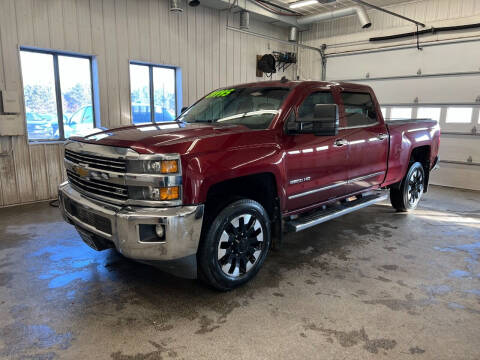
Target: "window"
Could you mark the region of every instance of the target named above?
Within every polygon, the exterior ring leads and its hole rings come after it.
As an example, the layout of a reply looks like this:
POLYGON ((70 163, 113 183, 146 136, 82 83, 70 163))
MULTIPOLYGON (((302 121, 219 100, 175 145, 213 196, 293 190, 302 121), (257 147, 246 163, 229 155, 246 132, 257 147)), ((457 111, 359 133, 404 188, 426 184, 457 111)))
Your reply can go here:
POLYGON ((178 119, 182 121, 192 123, 199 122, 225 124, 236 124, 245 126, 251 129, 266 129, 277 114, 279 109, 290 90, 289 88, 281 87, 241 87, 237 88, 223 89, 210 93, 182 114, 178 119))
POLYGON ((472 120, 473 109, 470 107, 448 107, 447 110, 446 123, 453 123, 462 124, 460 123, 466 124, 470 123, 472 120))
POLYGON ((176 68, 153 65, 136 63, 130 63, 130 70, 131 98, 132 123, 137 124, 152 122, 158 122, 173 121, 176 117, 177 112, 176 95, 176 68))
POLYGON ((85 135, 92 132, 95 127, 95 119, 93 105, 92 82, 92 58, 88 56, 68 55, 56 52, 21 48, 20 54, 23 83, 25 108, 28 138, 32 140, 62 140, 75 135, 85 135))
POLYGON ((342 97, 347 125, 347 127, 352 127, 370 125, 377 123, 377 117, 374 104, 370 94, 362 93, 357 93, 343 92, 342 97))
POLYGON ((332 94, 329 92, 316 92, 311 94, 305 99, 301 105, 298 110, 298 115, 299 119, 303 122, 308 122, 311 118, 313 122, 313 120, 315 105, 318 104, 335 104, 332 94))
MULTIPOLYGON (((302 130, 312 131, 314 126, 314 120, 315 104, 335 104, 332 94, 329 92, 316 92, 307 96, 303 102, 298 109, 298 117, 302 124, 301 126, 302 130)), ((290 130, 294 130, 299 124, 294 123, 293 125, 291 124, 287 125, 290 130)), ((293 111, 291 115, 294 115, 293 111)))
POLYGON ((414 110, 410 107, 392 107, 390 116, 391 120, 400 120, 411 119, 412 117, 412 110, 414 110))
POLYGON ((417 110, 417 119, 430 119, 435 120, 440 123, 441 112, 441 108, 437 107, 419 107, 417 110))
POLYGON ((386 118, 387 110, 387 108, 385 107, 381 107, 381 111, 383 118, 386 118))

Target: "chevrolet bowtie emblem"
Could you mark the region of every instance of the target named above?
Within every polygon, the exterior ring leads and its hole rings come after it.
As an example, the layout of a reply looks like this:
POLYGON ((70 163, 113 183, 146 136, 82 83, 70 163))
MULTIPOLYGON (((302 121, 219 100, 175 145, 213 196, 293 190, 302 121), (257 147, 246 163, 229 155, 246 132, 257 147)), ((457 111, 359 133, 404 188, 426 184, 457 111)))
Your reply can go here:
POLYGON ((74 172, 79 176, 83 178, 88 176, 89 175, 89 171, 86 169, 78 166, 74 166, 73 169, 74 172))

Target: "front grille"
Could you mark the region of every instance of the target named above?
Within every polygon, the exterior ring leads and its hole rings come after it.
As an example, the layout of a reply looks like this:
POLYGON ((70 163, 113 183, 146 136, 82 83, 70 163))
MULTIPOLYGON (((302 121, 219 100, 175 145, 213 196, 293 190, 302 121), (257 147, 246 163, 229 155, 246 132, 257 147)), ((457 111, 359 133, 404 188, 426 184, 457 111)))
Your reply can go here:
POLYGON ((65 210, 71 215, 77 218, 81 221, 107 234, 112 235, 112 230, 111 222, 109 219, 86 210, 74 202, 67 198, 64 198, 64 202, 65 210))
POLYGON ((65 158, 70 161, 76 164, 85 164, 92 168, 114 172, 125 173, 127 169, 126 160, 122 159, 117 159, 82 153, 76 152, 69 150, 65 149, 65 158))
POLYGON ((67 175, 69 182, 78 188, 86 192, 91 193, 102 196, 119 200, 128 200, 128 190, 127 186, 94 179, 90 178, 82 178, 72 171, 67 169, 67 175))

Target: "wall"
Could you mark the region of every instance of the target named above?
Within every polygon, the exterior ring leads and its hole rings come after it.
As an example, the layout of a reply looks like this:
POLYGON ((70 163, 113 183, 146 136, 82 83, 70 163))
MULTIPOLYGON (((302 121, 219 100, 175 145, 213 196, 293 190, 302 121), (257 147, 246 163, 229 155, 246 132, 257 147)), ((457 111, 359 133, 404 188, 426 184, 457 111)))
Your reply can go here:
MULTIPOLYGON (((0 89, 17 91, 22 97, 22 88, 18 49, 21 45, 91 54, 97 56, 98 66, 101 124, 110 128, 131 123, 128 66, 129 60, 133 60, 180 66, 183 74, 183 101, 186 106, 215 88, 232 84, 261 80, 255 77, 256 55, 278 50, 293 51, 291 46, 226 29, 228 13, 202 7, 192 8, 188 6, 182 14, 169 13, 168 0, 0 0, 0 89)), ((26 136, 16 137, 0 137, 0 153, 9 150, 13 144, 13 155, 0 157, 0 206, 24 203, 55 198, 57 186, 63 180, 62 144, 29 144, 26 136)), ((251 30, 286 39, 286 31, 270 25, 256 23, 253 19, 251 30)), ((228 24, 238 26, 238 20, 230 18, 228 24)), ((293 78, 293 68, 285 74, 293 78)), ((279 73, 274 79, 284 75, 279 73)))
MULTIPOLYGON (((369 10, 373 26, 367 30, 361 30, 357 18, 352 16, 314 25, 311 31, 302 34, 302 42, 312 46, 327 44, 326 79, 360 82, 371 86, 376 92, 380 102, 384 105, 407 105, 413 107, 413 117, 415 117, 417 106, 433 106, 443 107, 440 122, 443 132, 440 150, 440 158, 450 162, 443 162, 439 171, 433 172, 431 180, 434 184, 471 189, 480 190, 480 124, 479 116, 480 104, 477 99, 480 95, 480 66, 478 59, 480 52, 480 29, 456 31, 421 36, 421 43, 424 47, 422 51, 417 50, 415 37, 392 41, 368 42, 370 37, 389 35, 415 31, 416 26, 403 20, 375 10, 369 10), (447 105, 464 105, 474 108, 471 124, 449 124, 445 121, 447 105), (452 163, 470 162, 478 164, 465 165, 452 163)), ((425 23, 427 28, 467 24, 480 23, 480 0, 425 0, 405 3, 389 6, 388 9, 425 23)), ((299 50, 299 76, 308 79, 321 79, 321 61, 311 53, 299 50)))
MULTIPOLYGON (((416 30, 416 26, 406 21, 382 12, 370 9, 368 13, 372 21, 372 26, 368 29, 360 29, 359 23, 356 16, 349 16, 313 25, 310 31, 302 32, 301 37, 301 42, 308 45, 319 47, 323 44, 327 44, 326 54, 334 54, 393 46, 412 44, 416 42, 414 38, 398 41, 373 43, 367 42, 370 37, 389 35, 405 32, 411 32, 416 30)), ((476 0, 423 0, 408 2, 384 7, 387 9, 417 20, 424 23, 428 26, 445 26, 480 22, 480 1, 476 0)), ((306 79, 321 79, 321 60, 311 51, 299 49, 299 77, 306 79)), ((478 30, 474 30, 427 36, 422 36, 422 41, 435 41, 463 37, 478 36, 478 30)))

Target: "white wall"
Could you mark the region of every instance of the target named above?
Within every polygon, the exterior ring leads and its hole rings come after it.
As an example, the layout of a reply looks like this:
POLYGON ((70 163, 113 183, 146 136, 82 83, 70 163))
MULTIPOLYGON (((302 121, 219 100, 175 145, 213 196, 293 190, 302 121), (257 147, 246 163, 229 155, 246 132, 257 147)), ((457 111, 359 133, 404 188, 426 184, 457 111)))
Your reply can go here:
MULTIPOLYGON (((22 45, 96 55, 98 63, 101 123, 110 128, 131 123, 128 66, 129 60, 136 60, 181 67, 183 75, 183 105, 190 104, 206 93, 216 88, 232 84, 261 80, 255 77, 256 55, 278 50, 293 51, 291 46, 226 29, 228 13, 202 7, 193 8, 187 7, 182 15, 168 12, 168 0, 0 0, 0 89, 16 91, 23 101, 18 47, 22 45)), ((26 136, 14 137, 0 137, 0 153, 9 149, 12 144, 14 148, 13 156, 0 157, 0 206, 16 204, 55 198, 58 184, 64 179, 62 144, 51 144, 29 145, 26 136)), ((286 31, 273 26, 252 21, 252 30, 277 37, 287 38, 286 31)), ((230 25, 238 26, 237 19, 230 19, 230 25)), ((294 67, 285 74, 293 78, 294 67)), ((284 75, 280 73, 273 78, 284 75)))
MULTIPOLYGON (((355 81, 369 85, 374 89, 381 103, 393 105, 403 104, 414 107, 413 115, 417 114, 415 107, 435 104, 437 106, 443 105, 441 124, 443 133, 440 150, 441 159, 456 162, 466 162, 470 160, 480 165, 480 122, 479 118, 480 104, 477 99, 480 95, 480 65, 478 61, 480 54, 480 35, 478 29, 457 31, 432 35, 421 36, 420 40, 424 47, 423 52, 416 49, 416 39, 412 37, 395 41, 368 42, 369 38, 374 37, 416 31, 415 25, 381 12, 369 10, 373 26, 367 30, 361 30, 357 19, 353 16, 323 23, 313 26, 312 30, 303 34, 302 41, 309 45, 318 47, 327 43, 327 57, 326 80, 334 80, 355 81), (463 104, 474 108, 471 123, 463 125, 445 123, 446 107, 450 104, 463 104), (476 134, 460 135, 452 133, 470 134, 473 130, 476 134), (421 76, 417 75, 420 70, 421 76)), ((478 23, 480 22, 480 0, 424 0, 389 6, 388 9, 425 23, 427 28, 478 23)), ((441 185, 480 190, 480 166, 442 163, 440 170, 432 173, 432 183, 441 185)), ((299 50, 299 76, 306 79, 321 79, 321 63, 319 58, 310 52, 299 50)))
MULTIPOLYGON (((353 16, 346 17, 313 25, 311 30, 301 34, 301 41, 308 45, 319 47, 323 44, 327 44, 326 54, 335 54, 354 51, 410 44, 415 44, 414 38, 399 41, 371 43, 367 40, 371 37, 381 36, 416 31, 416 26, 406 21, 382 12, 370 9, 368 13, 372 21, 372 26, 368 29, 361 29, 357 17, 353 16)), ((480 22, 480 0, 419 0, 384 7, 387 9, 396 12, 424 23, 428 26, 436 27, 474 23, 480 22)), ((299 74, 302 79, 321 79, 321 60, 316 54, 308 50, 299 50, 299 74)), ((422 36, 422 42, 465 37, 478 36, 478 29, 474 30, 426 36, 422 36)))

